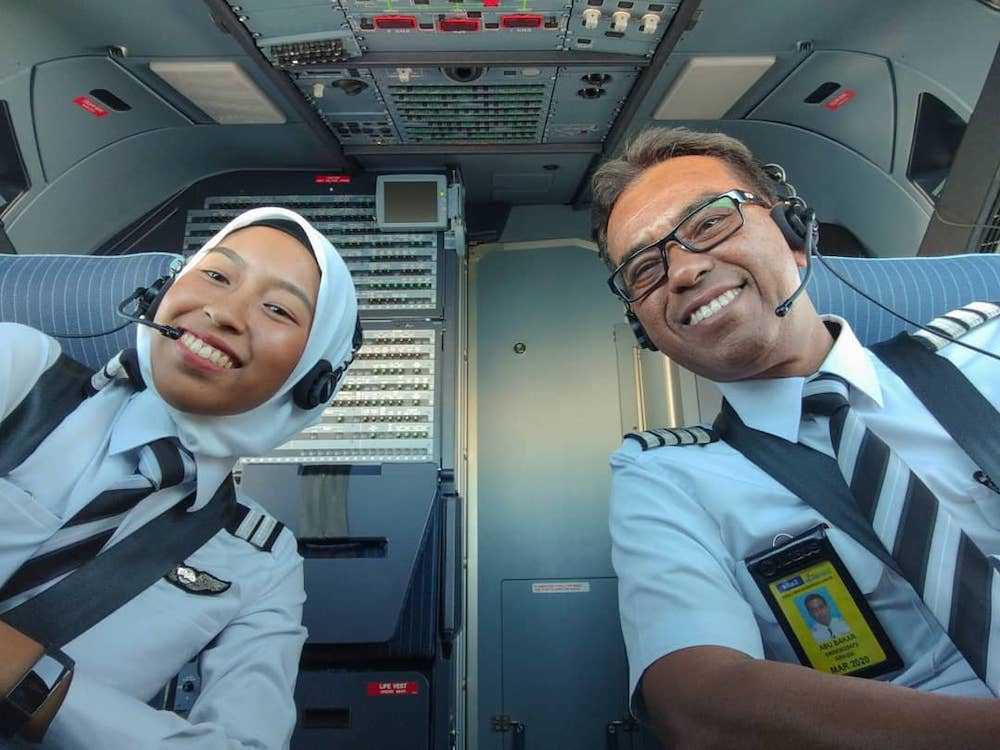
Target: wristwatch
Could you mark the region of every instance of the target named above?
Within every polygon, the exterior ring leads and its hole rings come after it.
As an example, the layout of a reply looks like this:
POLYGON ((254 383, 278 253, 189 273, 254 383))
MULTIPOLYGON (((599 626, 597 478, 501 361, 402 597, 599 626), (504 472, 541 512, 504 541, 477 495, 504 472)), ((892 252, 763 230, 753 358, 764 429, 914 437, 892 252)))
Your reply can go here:
POLYGON ((74 669, 74 661, 59 649, 51 648, 46 651, 24 675, 8 694, 0 702, 0 737, 10 738, 26 724, 56 688, 74 669))

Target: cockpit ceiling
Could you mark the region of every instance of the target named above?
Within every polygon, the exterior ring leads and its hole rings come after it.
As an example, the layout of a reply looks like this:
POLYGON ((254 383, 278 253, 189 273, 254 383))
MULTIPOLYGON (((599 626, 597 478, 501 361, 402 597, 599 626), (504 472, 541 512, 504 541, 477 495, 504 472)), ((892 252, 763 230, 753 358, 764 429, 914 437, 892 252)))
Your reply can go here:
POLYGON ((660 42, 679 4, 639 0, 480 0, 445 2, 438 0, 343 0, 338 4, 305 4, 292 0, 234 0, 228 4, 273 67, 285 71, 349 153, 352 147, 557 144, 567 151, 597 151, 606 138, 630 91, 660 42))

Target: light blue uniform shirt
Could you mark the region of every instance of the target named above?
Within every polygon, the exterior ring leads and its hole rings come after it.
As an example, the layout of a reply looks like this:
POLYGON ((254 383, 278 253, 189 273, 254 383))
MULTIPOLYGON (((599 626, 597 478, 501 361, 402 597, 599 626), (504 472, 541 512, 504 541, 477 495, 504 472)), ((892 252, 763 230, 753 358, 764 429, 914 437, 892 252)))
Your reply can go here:
MULTIPOLYGON (((63 648, 77 663, 69 692, 41 747, 71 750, 135 750, 146 748, 197 750, 287 747, 296 717, 293 695, 299 656, 307 633, 300 623, 304 594, 302 564, 293 535, 285 529, 268 553, 222 530, 184 562, 233 585, 219 595, 192 595, 162 579, 63 648), (146 704, 180 668, 204 649, 200 661, 201 694, 186 719, 146 704)), ((72 413, 26 462, 0 480, 0 581, 5 581, 67 519, 118 478, 135 472, 137 445, 175 432, 165 411, 143 408, 143 398, 118 387, 116 394, 101 392, 72 413)), ((59 354, 58 343, 29 328, 0 323, 0 420, 12 411, 59 354)), ((127 515, 109 545, 129 534, 195 489, 191 485, 154 493, 127 515)), ((206 472, 213 475, 207 480, 215 487, 228 470, 213 464, 206 472)), ((258 505, 241 496, 239 501, 259 511, 258 505)), ((0 747, 19 747, 18 743, 0 741, 0 747)))
MULTIPOLYGON (((645 450, 628 438, 613 456, 610 521, 614 566, 618 575, 621 624, 628 657, 633 712, 644 715, 639 684, 643 672, 658 658, 683 648, 709 645, 731 648, 753 657, 798 663, 795 654, 743 562, 746 558, 829 521, 726 443, 645 450)), ((1000 554, 1000 496, 972 479, 977 468, 895 374, 861 346, 845 321, 825 316, 843 327, 821 370, 837 373, 852 383, 851 407, 922 479, 987 554, 1000 554)), ((991 696, 909 584, 841 530, 829 528, 829 538, 902 657, 903 670, 879 679, 922 690, 962 695, 991 696)), ((803 377, 718 384, 746 425, 833 454, 825 417, 800 426, 803 377)), ((994 405, 1000 404, 1000 362, 951 344, 941 350, 994 405)), ((993 352, 1000 351, 1000 320, 994 320, 966 335, 962 340, 993 352)))

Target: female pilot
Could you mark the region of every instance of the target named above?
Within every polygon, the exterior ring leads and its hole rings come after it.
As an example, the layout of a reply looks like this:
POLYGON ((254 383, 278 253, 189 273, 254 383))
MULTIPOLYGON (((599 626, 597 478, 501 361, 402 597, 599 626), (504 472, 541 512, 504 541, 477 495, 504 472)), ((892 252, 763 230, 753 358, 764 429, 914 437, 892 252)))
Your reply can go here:
MULTIPOLYGON (((97 539, 107 549, 180 501, 193 498, 190 513, 204 507, 226 481, 238 457, 266 453, 319 420, 356 348, 357 300, 348 270, 330 243, 298 214, 281 208, 261 208, 242 213, 197 252, 156 302, 155 321, 180 333, 176 340, 140 325, 136 348, 141 384, 121 376, 73 409, 28 457, 0 480, 0 618, 59 579, 45 579, 45 564, 85 538, 97 539), (150 493, 112 518, 92 510, 113 490, 139 483, 150 493), (162 446, 173 446, 176 471, 163 468, 162 446)), ((251 500, 239 495, 242 523, 219 531, 168 574, 63 647, 76 669, 45 681, 51 662, 35 640, 0 621, 0 730, 0 745, 42 740, 44 748, 287 748, 295 720, 293 689, 305 630, 302 626, 303 572, 294 537, 251 500), (185 663, 200 653, 201 694, 186 718, 146 704, 185 663), (12 703, 23 705, 33 684, 50 690, 26 722, 12 703)), ((0 419, 6 419, 59 357, 59 343, 40 332, 14 324, 0 324, 0 419)))

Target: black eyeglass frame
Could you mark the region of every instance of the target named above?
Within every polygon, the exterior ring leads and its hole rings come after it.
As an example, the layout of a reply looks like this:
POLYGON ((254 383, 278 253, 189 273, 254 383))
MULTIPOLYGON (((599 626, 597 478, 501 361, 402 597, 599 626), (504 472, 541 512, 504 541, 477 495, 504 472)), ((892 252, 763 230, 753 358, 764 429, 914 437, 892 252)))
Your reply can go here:
POLYGON ((631 298, 614 282, 621 277, 625 266, 638 256, 654 248, 658 250, 663 268, 663 278, 666 279, 668 271, 666 247, 673 241, 689 252, 696 253, 708 252, 737 233, 744 226, 745 220, 741 205, 749 203, 768 208, 769 204, 761 197, 753 193, 739 189, 733 189, 707 200, 687 213, 665 237, 633 251, 616 267, 607 280, 608 286, 614 294, 626 304, 632 304, 645 298, 662 284, 662 280, 637 297, 631 298), (730 233, 718 238, 706 247, 694 248, 679 238, 676 233, 691 217, 722 198, 729 198, 734 201, 741 222, 730 233))

